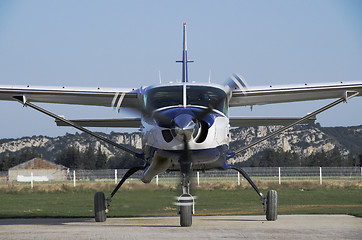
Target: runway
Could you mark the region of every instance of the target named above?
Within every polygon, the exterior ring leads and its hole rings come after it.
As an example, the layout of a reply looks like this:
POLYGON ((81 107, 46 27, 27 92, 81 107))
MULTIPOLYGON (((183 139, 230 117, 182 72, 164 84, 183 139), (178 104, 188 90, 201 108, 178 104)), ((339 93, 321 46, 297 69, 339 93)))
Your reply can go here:
POLYGON ((75 239, 79 240, 84 239, 195 239, 319 239, 361 239, 362 233, 362 218, 358 218, 346 215, 281 215, 276 222, 269 222, 265 220, 265 216, 193 216, 193 227, 179 227, 179 217, 156 217, 134 218, 109 218, 105 223, 96 223, 93 219, 85 218, 63 219, 59 218, 43 219, 0 219, 0 239, 75 239))

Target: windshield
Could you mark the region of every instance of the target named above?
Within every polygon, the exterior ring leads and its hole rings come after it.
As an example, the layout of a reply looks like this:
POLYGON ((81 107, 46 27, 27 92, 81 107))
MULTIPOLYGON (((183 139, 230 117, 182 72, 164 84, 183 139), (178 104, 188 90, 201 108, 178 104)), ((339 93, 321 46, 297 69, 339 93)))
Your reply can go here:
MULTIPOLYGON (((210 104, 218 106, 212 106, 216 109, 227 115, 227 106, 226 95, 224 91, 218 88, 207 86, 192 86, 188 85, 190 86, 186 86, 186 106, 201 106, 208 107, 210 104)), ((150 110, 153 110, 165 107, 174 106, 183 106, 183 99, 182 95, 183 91, 183 86, 166 86, 164 87, 160 87, 152 88, 147 91, 144 96, 145 107, 150 110)))

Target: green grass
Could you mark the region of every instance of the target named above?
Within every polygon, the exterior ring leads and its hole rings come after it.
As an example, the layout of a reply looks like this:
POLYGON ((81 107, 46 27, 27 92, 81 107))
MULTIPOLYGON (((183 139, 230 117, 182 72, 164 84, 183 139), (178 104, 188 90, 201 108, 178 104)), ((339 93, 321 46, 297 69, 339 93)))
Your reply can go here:
MULTIPOLYGON (((74 188, 70 186, 60 186, 52 189, 42 188, 36 188, 32 190, 27 187, 15 188, 0 188, 0 218, 57 217, 93 217, 93 197, 96 191, 104 191, 106 195, 111 192, 113 184, 98 184, 91 187, 81 186, 74 188)), ((362 193, 360 185, 343 187, 337 186, 322 187, 313 185, 302 188, 294 185, 275 185, 271 188, 278 190, 279 202, 279 214, 349 214, 362 217, 362 193)), ((175 197, 179 196, 179 190, 171 187, 157 187, 153 185, 138 185, 134 187, 127 187, 116 194, 111 203, 111 206, 108 217, 137 216, 176 216, 175 197)), ((264 214, 261 202, 254 190, 249 187, 243 187, 219 185, 212 187, 208 186, 194 189, 193 193, 196 197, 196 215, 217 215, 240 214, 264 214)))

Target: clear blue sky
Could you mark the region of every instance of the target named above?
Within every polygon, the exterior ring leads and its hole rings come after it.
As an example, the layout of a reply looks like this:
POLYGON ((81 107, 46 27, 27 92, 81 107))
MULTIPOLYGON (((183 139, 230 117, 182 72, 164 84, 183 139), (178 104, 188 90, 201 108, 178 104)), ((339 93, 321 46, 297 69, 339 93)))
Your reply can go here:
MULTIPOLYGON (((2 0, 0 4, 0 84, 12 84, 120 87, 136 87, 158 83, 158 74, 160 70, 163 81, 173 81, 181 79, 181 66, 174 62, 181 59, 182 47, 182 22, 187 22, 189 58, 196 61, 189 66, 189 80, 206 83, 211 69, 211 82, 222 83, 234 72, 240 73, 250 85, 271 85, 295 83, 329 82, 362 80, 362 1, 345 0, 291 1, 156 1, 12 1, 2 0)), ((14 102, 0 102, 0 138, 9 138, 36 135, 56 136, 75 131, 70 128, 56 127, 52 119, 31 109, 14 102)), ((301 116, 331 101, 255 106, 252 113, 249 108, 239 108, 230 112, 235 116, 301 116)), ((362 124, 362 98, 355 98, 316 117, 323 126, 346 126, 362 124)), ((111 108, 69 106, 42 104, 42 106, 68 118, 113 118, 121 116, 111 108)), ((107 132, 113 129, 103 129, 107 132)))

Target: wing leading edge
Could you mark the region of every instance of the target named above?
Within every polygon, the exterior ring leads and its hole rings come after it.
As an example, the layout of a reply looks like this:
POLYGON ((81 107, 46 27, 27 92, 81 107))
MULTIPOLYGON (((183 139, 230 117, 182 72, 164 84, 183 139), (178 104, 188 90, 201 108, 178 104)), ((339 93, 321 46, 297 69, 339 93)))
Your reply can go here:
POLYGON ((51 87, 9 86, 0 86, 0 100, 6 100, 13 101, 15 96, 23 96, 30 102, 37 102, 56 103, 65 104, 88 105, 112 107, 126 107, 137 108, 139 107, 138 94, 138 89, 128 89, 106 88, 86 88, 74 87, 70 88, 66 87, 51 87))
POLYGON ((289 85, 281 86, 248 87, 248 89, 238 90, 233 90, 229 105, 230 107, 254 105, 261 105, 275 103, 292 102, 314 100, 325 99, 340 98, 345 96, 346 92, 359 92, 358 96, 362 96, 362 82, 339 82, 341 83, 319 84, 289 85))

